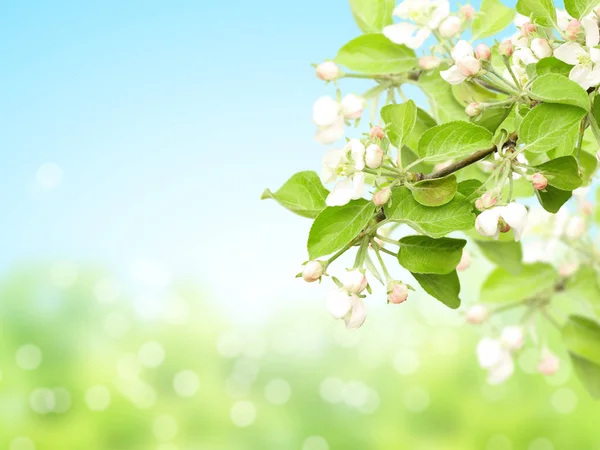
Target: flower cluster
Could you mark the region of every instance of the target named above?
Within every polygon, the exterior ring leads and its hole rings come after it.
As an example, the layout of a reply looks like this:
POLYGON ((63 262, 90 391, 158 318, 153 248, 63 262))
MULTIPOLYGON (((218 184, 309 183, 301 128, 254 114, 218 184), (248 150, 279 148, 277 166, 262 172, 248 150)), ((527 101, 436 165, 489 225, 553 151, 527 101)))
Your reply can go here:
POLYGON ((340 102, 328 96, 320 97, 313 106, 313 123, 319 128, 314 139, 323 144, 330 144, 339 140, 344 134, 346 121, 357 120, 361 118, 365 105, 365 100, 354 94, 347 94, 340 102))

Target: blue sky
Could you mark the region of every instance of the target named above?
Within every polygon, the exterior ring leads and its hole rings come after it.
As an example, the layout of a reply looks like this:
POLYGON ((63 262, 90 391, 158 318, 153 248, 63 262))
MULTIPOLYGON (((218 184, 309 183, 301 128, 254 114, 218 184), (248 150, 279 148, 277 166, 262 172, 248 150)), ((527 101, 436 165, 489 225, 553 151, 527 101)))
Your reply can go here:
MULTIPOLYGON (((310 120, 312 102, 320 95, 335 93, 316 79, 310 64, 334 56, 340 46, 359 34, 345 0, 307 0, 302 2, 258 1, 199 2, 195 1, 60 1, 32 4, 11 0, 0 5, 0 138, 0 201, 4 208, 0 225, 0 268, 4 271, 17 262, 45 259, 100 262, 120 271, 137 258, 159 261, 176 273, 189 273, 218 291, 238 279, 262 293, 255 281, 272 273, 277 281, 272 289, 299 288, 292 276, 305 256, 304 243, 310 222, 285 212, 274 203, 258 201, 264 187, 276 188, 295 171, 319 168, 323 149, 313 139, 314 128, 310 120), (61 185, 51 190, 40 189, 35 177, 39 167, 48 162, 56 163, 64 173, 61 185)), ((362 85, 350 84, 343 87, 355 89, 362 85)))

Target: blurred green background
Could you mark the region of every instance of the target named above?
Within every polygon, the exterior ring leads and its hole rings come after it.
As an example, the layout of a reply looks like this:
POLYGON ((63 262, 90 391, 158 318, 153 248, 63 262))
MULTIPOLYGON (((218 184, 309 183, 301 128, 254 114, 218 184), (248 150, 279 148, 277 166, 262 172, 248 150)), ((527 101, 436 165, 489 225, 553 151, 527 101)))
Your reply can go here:
MULTIPOLYGON (((482 330, 464 324, 460 314, 440 307, 432 299, 415 296, 405 306, 382 309, 357 332, 348 332, 342 323, 331 320, 318 302, 290 305, 285 312, 261 324, 243 325, 228 320, 211 305, 210 294, 194 281, 182 279, 140 293, 133 284, 101 269, 62 262, 15 269, 5 276, 1 284, 0 399, 0 447, 12 450, 124 449, 189 450, 212 449, 471 449, 504 450, 599 449, 598 406, 580 387, 565 363, 555 376, 545 378, 534 371, 540 354, 531 348, 519 352, 517 373, 503 386, 487 386, 484 372, 478 368, 473 350, 482 330)), ((464 277, 467 292, 473 292, 481 273, 478 268, 464 277)))

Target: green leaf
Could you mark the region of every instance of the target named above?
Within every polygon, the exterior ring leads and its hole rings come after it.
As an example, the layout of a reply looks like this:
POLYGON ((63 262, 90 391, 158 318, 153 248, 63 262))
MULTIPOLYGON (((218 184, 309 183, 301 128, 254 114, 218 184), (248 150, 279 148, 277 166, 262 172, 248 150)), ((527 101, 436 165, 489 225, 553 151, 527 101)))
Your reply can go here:
POLYGON ((562 104, 580 107, 589 112, 591 107, 587 92, 578 84, 559 74, 549 73, 538 78, 533 82, 530 88, 530 97, 543 102, 550 103, 562 104))
POLYGON ((462 195, 457 194, 452 201, 443 206, 437 207, 427 207, 420 204, 414 199, 410 191, 405 187, 393 188, 391 202, 384 208, 388 220, 407 224, 417 231, 432 237, 442 237, 453 231, 471 229, 474 225, 475 217, 472 211, 472 206, 462 195))
POLYGON ((579 124, 575 124, 574 126, 566 131, 562 139, 558 140, 556 148, 551 151, 547 153, 550 157, 554 159, 559 157, 572 155, 575 149, 577 140, 579 135, 579 124))
MULTIPOLYGON (((401 151, 402 167, 406 167, 414 163, 420 159, 408 146, 404 146, 401 151)), ((434 165, 432 164, 420 162, 415 165, 413 165, 411 170, 415 172, 426 173, 430 173, 433 171, 434 165)))
POLYGON ((519 13, 525 16, 530 17, 533 22, 543 26, 543 27, 554 28, 557 20, 555 7, 552 0, 518 0, 516 8, 519 13))
POLYGON ((437 179, 420 181, 409 187, 416 201, 425 206, 435 207, 444 205, 450 202, 454 197, 457 191, 457 181, 455 175, 451 175, 446 177, 437 179))
POLYGON ((581 175, 583 182, 582 184, 585 186, 589 184, 596 170, 598 163, 596 157, 586 152, 581 152, 580 155, 579 163, 581 171, 581 175))
POLYGON ((580 267, 572 277, 568 278, 565 284, 565 293, 572 299, 582 300, 587 302, 594 310, 600 316, 600 287, 597 272, 591 267, 585 265, 580 267))
POLYGON ((475 240, 476 243, 485 257, 495 264, 511 274, 517 275, 523 270, 522 259, 522 247, 520 242, 511 241, 479 240, 475 240))
POLYGON ((381 117, 388 126, 387 130, 387 134, 393 145, 397 148, 401 148, 406 144, 414 129, 417 118, 417 107, 413 100, 409 100, 408 102, 400 104, 393 104, 383 107, 381 111, 381 117))
POLYGON ((532 298, 545 291, 552 291, 558 278, 558 274, 552 266, 541 263, 535 263, 537 264, 523 265, 520 273, 516 274, 511 273, 504 268, 499 267, 491 273, 481 287, 480 299, 485 302, 496 303, 505 303, 516 302, 527 299, 532 298))
POLYGON ((458 102, 454 97, 451 85, 441 78, 438 70, 424 72, 420 75, 418 81, 418 86, 426 95, 429 101, 431 108, 431 112, 437 123, 445 123, 458 120, 468 121, 469 119, 465 112, 465 107, 458 102))
POLYGON ((560 140, 574 127, 578 127, 581 120, 586 114, 585 110, 578 107, 555 104, 545 103, 537 106, 530 111, 524 119, 519 128, 519 136, 522 142, 527 144, 526 149, 535 153, 546 152, 555 148, 560 140))
POLYGON ((395 5, 395 0, 349 0, 350 5, 353 16, 357 24, 363 33, 376 33, 381 32, 384 27, 393 23, 392 15, 395 5))
POLYGON ((411 273, 423 289, 430 295, 452 309, 457 309, 461 303, 459 296, 460 292, 460 282, 456 271, 452 271, 451 273, 443 275, 435 274, 427 274, 411 273))
POLYGON ((572 195, 572 191, 566 191, 558 189, 550 185, 549 185, 542 191, 536 190, 535 193, 542 207, 547 211, 551 213, 556 214, 565 203, 570 199, 572 195))
POLYGON ((579 167, 576 160, 573 156, 565 156, 563 157, 557 158, 536 166, 537 171, 542 173, 548 179, 548 184, 558 189, 565 191, 572 191, 581 186, 582 182, 581 176, 579 174, 579 167))
POLYGON ((493 134, 483 127, 467 122, 458 121, 439 125, 428 130, 422 137, 419 143, 418 155, 428 162, 442 162, 452 159, 460 158, 469 155, 475 151, 490 148, 492 145, 493 134))
POLYGON ((468 198, 477 193, 483 183, 479 180, 475 179, 469 179, 461 181, 459 184, 458 182, 457 192, 468 198))
POLYGON ((406 144, 410 149, 416 152, 418 149, 418 143, 422 135, 429 129, 437 125, 436 121, 426 112, 418 107, 417 109, 417 115, 414 128, 406 144))
POLYGON ((317 173, 310 171, 305 171, 294 174, 277 192, 274 193, 267 189, 262 194, 261 199, 274 199, 281 205, 291 211, 303 217, 312 218, 316 218, 326 206, 325 201, 329 192, 322 184, 317 173))
POLYGON ((562 329, 562 335, 564 343, 568 351, 579 357, 600 365, 600 324, 586 317, 574 315, 571 315, 562 329))
POLYGON ((591 362, 572 353, 569 353, 574 370, 576 375, 588 392, 593 398, 600 399, 600 365, 591 362))
POLYGON ((326 207, 316 219, 311 228, 308 240, 308 250, 310 259, 315 259, 319 257, 331 254, 349 244, 368 224, 372 218, 374 213, 374 205, 370 202, 363 199, 359 199, 351 202, 345 206, 333 207, 326 207))
POLYGON ((576 19, 580 19, 588 15, 598 4, 598 0, 565 0, 564 3, 566 11, 573 17, 576 19))
POLYGON ((570 65, 554 57, 548 57, 540 60, 536 63, 536 72, 538 76, 542 76, 548 74, 553 73, 568 77, 573 67, 570 65))
POLYGON ((447 274, 455 270, 461 259, 463 250, 466 244, 466 240, 460 239, 445 238, 435 239, 426 236, 409 236, 402 238, 399 242, 400 246, 398 254, 399 263, 406 269, 414 273, 439 274, 447 274))
POLYGON ((498 0, 483 0, 481 4, 481 13, 477 15, 472 24, 472 40, 493 36, 500 32, 510 25, 514 19, 515 13, 514 9, 506 7, 498 0))
POLYGON ((418 60, 414 51, 402 45, 397 45, 393 43, 382 34, 365 34, 349 42, 341 48, 335 59, 335 62, 357 72, 368 74, 377 74, 400 73, 409 71, 418 65, 418 60))

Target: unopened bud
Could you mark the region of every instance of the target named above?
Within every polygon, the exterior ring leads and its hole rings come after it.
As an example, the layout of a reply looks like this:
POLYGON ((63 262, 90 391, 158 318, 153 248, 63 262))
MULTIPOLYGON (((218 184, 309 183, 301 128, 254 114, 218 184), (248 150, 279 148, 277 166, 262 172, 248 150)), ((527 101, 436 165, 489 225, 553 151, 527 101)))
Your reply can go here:
POLYGON ((542 357, 537 367, 538 372, 544 375, 549 376, 555 374, 559 370, 560 366, 560 361, 558 357, 545 348, 542 352, 542 357))
POLYGON ((471 77, 476 75, 480 72, 481 68, 481 62, 477 59, 473 57, 467 57, 459 59, 457 62, 456 60, 456 65, 462 75, 466 77, 471 77))
POLYGON ((372 144, 367 147, 365 157, 366 166, 372 169, 376 169, 380 167, 383 161, 384 154, 382 149, 376 144, 372 144))
POLYGON ((484 305, 479 304, 473 306, 467 311, 466 315, 466 319, 468 323, 477 325, 481 324, 487 320, 489 316, 489 312, 488 308, 484 305))
POLYGON ((441 62, 441 59, 435 56, 424 56, 419 59, 419 65, 422 69, 427 70, 431 70, 436 68, 440 66, 441 62))
POLYGON ((480 115, 483 110, 483 109, 480 103, 477 103, 473 102, 475 103, 470 103, 466 108, 465 110, 466 114, 470 117, 476 117, 480 115))
POLYGON ((481 43, 476 47, 475 52, 477 58, 481 61, 489 61, 491 58, 491 51, 488 45, 481 43))
POLYGON ((338 65, 331 61, 327 61, 320 64, 316 67, 316 74, 319 79, 326 81, 332 81, 336 79, 340 76, 341 71, 338 65))
POLYGON ((317 260, 312 260, 307 263, 304 267, 302 274, 304 281, 311 283, 319 280, 322 276, 324 271, 324 267, 322 262, 317 260))
POLYGON ((449 16, 441 23, 438 30, 440 34, 443 38, 450 38, 458 34, 461 28, 461 22, 459 18, 455 16, 449 16))
POLYGON ((577 20, 571 20, 568 24, 566 28, 565 33, 567 39, 572 41, 577 40, 577 39, 582 31, 582 23, 577 20))
POLYGON ((467 270, 471 265, 472 258, 471 257, 470 253, 465 249, 462 254, 461 259, 459 263, 456 268, 457 271, 461 272, 467 270))
POLYGON ((499 44, 499 48, 498 48, 501 55, 509 57, 513 55, 514 50, 514 46, 513 44, 510 40, 506 40, 499 44))
POLYGON ((530 46, 532 51, 537 58, 540 59, 546 58, 552 56, 553 52, 551 47, 546 39, 537 38, 533 39, 530 46))
POLYGON ((373 126, 370 131, 370 137, 374 139, 380 139, 378 140, 384 139, 386 135, 384 130, 382 127, 378 126, 373 126))
POLYGON ((521 26, 521 30, 524 36, 525 35, 526 36, 530 34, 535 32, 537 29, 536 25, 531 23, 532 22, 527 22, 521 26))
POLYGON ((488 191, 483 194, 480 198, 482 209, 483 210, 491 208, 496 205, 497 201, 497 196, 490 191, 488 191))
POLYGON ((548 183, 548 181, 546 177, 541 173, 534 173, 532 177, 532 183, 533 187, 537 190, 543 190, 547 187, 548 183))
POLYGON ((388 302, 394 304, 400 304, 407 300, 408 296, 408 288, 406 284, 399 282, 393 282, 387 287, 389 288, 388 295, 388 302))
POLYGON ((354 120, 359 119, 362 115, 364 108, 365 104, 365 100, 361 97, 354 94, 347 94, 342 100, 340 105, 342 113, 345 119, 350 120, 354 120))
POLYGON ((520 326, 507 326, 502 331, 500 339, 502 343, 507 349, 512 351, 520 349, 524 344, 524 340, 525 338, 523 330, 520 326))
POLYGON ((359 294, 367 288, 368 281, 365 275, 361 270, 357 269, 353 269, 347 271, 342 277, 343 289, 352 294, 359 294))
POLYGON ((479 211, 483 211, 486 209, 483 207, 483 203, 481 199, 482 198, 477 198, 475 202, 475 208, 479 211))
POLYGON ((472 20, 475 16, 476 12, 475 8, 472 5, 468 4, 463 6, 460 9, 460 13, 464 16, 466 20, 472 20))
POLYGON ((384 205, 390 200, 391 196, 391 188, 387 187, 383 189, 374 194, 372 199, 373 203, 377 206, 382 206, 384 205))

